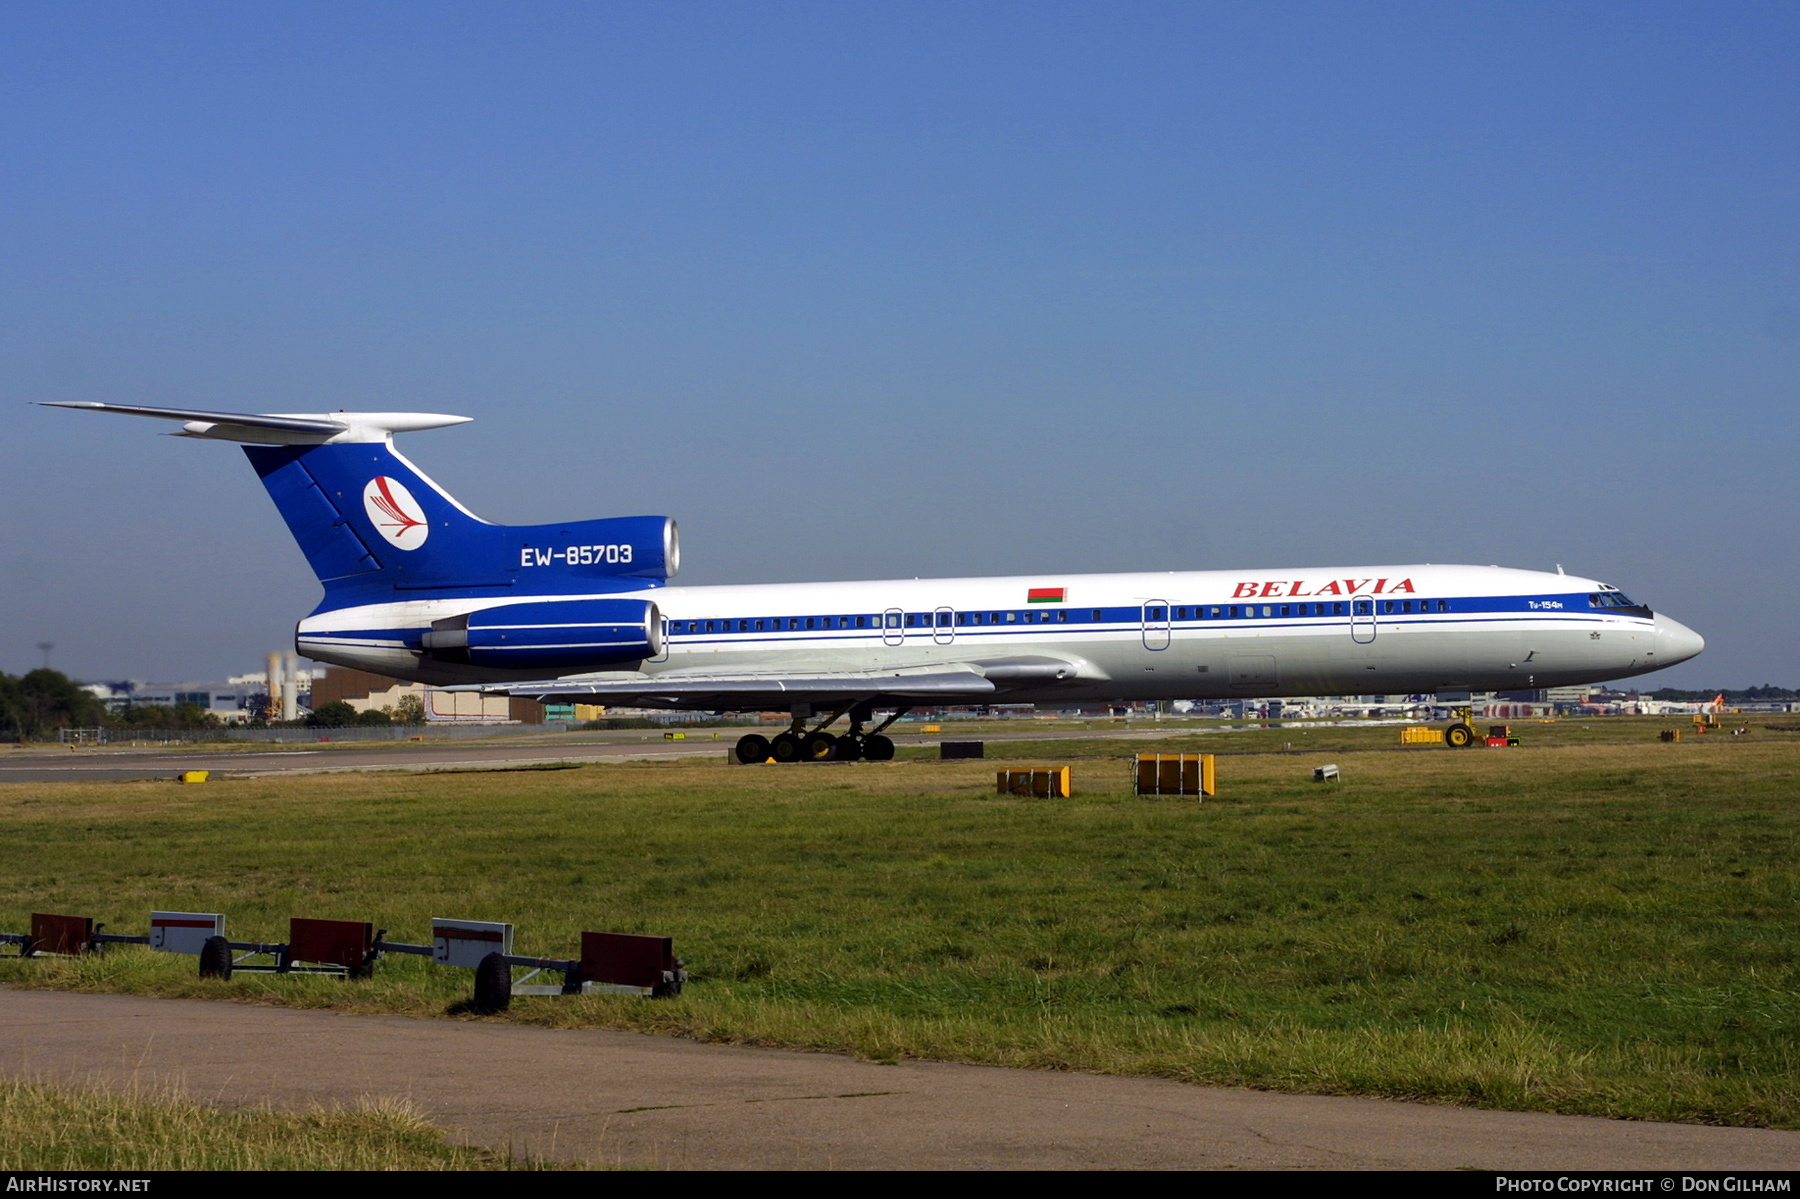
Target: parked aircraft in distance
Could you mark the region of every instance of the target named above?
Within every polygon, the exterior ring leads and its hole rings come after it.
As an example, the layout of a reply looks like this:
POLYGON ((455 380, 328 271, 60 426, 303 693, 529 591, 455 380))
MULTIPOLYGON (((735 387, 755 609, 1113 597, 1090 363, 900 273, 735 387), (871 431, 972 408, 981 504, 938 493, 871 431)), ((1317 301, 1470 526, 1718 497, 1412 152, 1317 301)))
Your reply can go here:
POLYGON ((1497 567, 1431 564, 690 587, 668 585, 680 562, 675 521, 639 516, 509 528, 478 519, 393 448, 394 434, 461 424, 469 418, 419 413, 242 414, 67 402, 53 406, 181 420, 185 436, 240 442, 326 592, 295 632, 297 651, 316 660, 427 683, 551 700, 713 711, 790 710, 792 727, 770 741, 754 733, 738 745, 743 759, 891 758, 894 744, 881 732, 914 705, 1087 702, 1524 689, 1603 681, 1647 673, 1695 657, 1705 644, 1698 634, 1597 579, 1497 567), (825 731, 847 717, 843 735, 825 731))

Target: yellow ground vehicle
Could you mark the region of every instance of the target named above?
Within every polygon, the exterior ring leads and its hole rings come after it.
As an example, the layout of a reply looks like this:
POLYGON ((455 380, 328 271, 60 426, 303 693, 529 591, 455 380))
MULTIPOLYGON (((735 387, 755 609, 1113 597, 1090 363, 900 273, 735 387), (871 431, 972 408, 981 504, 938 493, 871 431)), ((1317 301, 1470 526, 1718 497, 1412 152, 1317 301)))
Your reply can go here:
POLYGON ((1478 735, 1473 724, 1472 708, 1466 706, 1452 708, 1452 718, 1454 722, 1444 733, 1444 743, 1450 748, 1465 748, 1479 743, 1478 735))
POLYGON ((1451 709, 1454 722, 1443 733, 1444 745, 1453 748, 1464 748, 1480 744, 1518 746, 1519 740, 1507 725, 1491 725, 1485 737, 1477 731, 1473 723, 1473 716, 1471 707, 1464 706, 1451 709))

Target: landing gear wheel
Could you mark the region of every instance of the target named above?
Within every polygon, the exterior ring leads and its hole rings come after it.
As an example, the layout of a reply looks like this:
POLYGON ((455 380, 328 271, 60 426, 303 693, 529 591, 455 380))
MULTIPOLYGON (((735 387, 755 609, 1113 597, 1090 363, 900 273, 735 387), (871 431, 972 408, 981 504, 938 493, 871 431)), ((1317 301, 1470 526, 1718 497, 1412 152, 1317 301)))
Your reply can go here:
POLYGON ((1476 733, 1471 727, 1465 724, 1458 723, 1451 726, 1445 733, 1445 744, 1452 748, 1466 748, 1476 743, 1476 733))
POLYGON ((750 734, 743 737, 736 743, 735 752, 738 762, 742 764, 758 764, 766 762, 770 755, 771 744, 769 739, 759 734, 750 734))
POLYGON ((232 950, 226 938, 222 936, 213 936, 204 942, 199 957, 199 977, 229 980, 232 974, 232 950))
POLYGON ((509 1008, 511 996, 511 969, 500 953, 491 953, 483 958, 476 969, 475 978, 475 993, 470 1009, 474 1014, 487 1015, 505 1011, 509 1008))
POLYGON ((805 760, 820 761, 830 760, 839 741, 836 736, 821 731, 813 733, 805 739, 803 747, 805 760))
POLYGON ((864 758, 870 761, 891 761, 895 755, 895 745, 886 735, 874 734, 865 738, 862 745, 864 758))
POLYGON ((770 755, 779 763, 792 763, 802 759, 802 745, 800 739, 793 734, 785 732, 776 736, 770 743, 770 755))
POLYGON ((843 761, 856 761, 864 756, 862 737, 846 735, 838 738, 836 752, 837 759, 843 761))

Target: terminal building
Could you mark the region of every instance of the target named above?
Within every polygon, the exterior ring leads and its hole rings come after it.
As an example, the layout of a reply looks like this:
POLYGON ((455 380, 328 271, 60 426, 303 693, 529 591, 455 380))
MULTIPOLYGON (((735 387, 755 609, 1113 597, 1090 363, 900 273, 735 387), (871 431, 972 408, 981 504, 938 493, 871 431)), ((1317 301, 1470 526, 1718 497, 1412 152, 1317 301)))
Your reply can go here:
POLYGON ((191 703, 207 715, 228 723, 238 723, 266 717, 269 709, 269 696, 264 674, 234 676, 225 682, 152 683, 134 680, 86 684, 83 689, 103 701, 112 713, 119 714, 131 708, 156 707, 172 708, 191 703))
POLYGON ((562 705, 553 716, 544 705, 527 698, 482 695, 478 693, 447 690, 344 667, 333 666, 320 669, 313 680, 310 707, 315 710, 329 703, 342 702, 359 712, 382 711, 391 714, 402 709, 404 699, 416 699, 427 723, 502 724, 541 724, 554 719, 576 720, 575 705, 562 705))

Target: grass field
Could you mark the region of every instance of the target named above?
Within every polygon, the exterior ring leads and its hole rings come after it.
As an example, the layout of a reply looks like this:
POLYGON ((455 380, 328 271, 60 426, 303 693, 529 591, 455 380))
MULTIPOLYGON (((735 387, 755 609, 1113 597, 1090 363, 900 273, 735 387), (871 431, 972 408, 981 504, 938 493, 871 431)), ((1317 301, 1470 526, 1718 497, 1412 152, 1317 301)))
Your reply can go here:
MULTIPOLYGON (((226 911, 234 938, 281 938, 289 915, 371 919, 400 939, 423 940, 431 915, 515 921, 519 953, 569 954, 582 927, 672 935, 694 978, 680 1000, 519 999, 504 1020, 643 1029, 739 1043, 842 1049, 881 1061, 912 1057, 1141 1074, 1283 1090, 1377 1095, 1510 1108, 1800 1128, 1800 888, 1793 861, 1800 821, 1800 736, 1766 730, 1659 745, 1654 721, 1522 726, 1524 749, 1392 752, 1395 729, 1274 729, 1145 743, 1089 740, 989 745, 1007 758, 1075 762, 1076 798, 1034 801, 993 795, 992 767, 973 761, 741 768, 694 762, 423 775, 335 774, 178 786, 160 783, 23 785, 0 789, 0 827, 9 866, 0 882, 0 929, 22 929, 32 909, 86 913, 141 933, 151 907, 226 911), (1219 802, 1130 797, 1124 754, 1200 744, 1223 753, 1219 802), (1329 760, 1344 768, 1340 786, 1312 785, 1310 767, 1329 760)), ((370 983, 262 976, 202 983, 191 959, 128 950, 92 960, 0 964, 0 982, 436 1015, 469 993, 470 974, 390 959, 370 983)))
POLYGON ((465 1170, 515 1166, 520 1163, 476 1150, 450 1146, 444 1133, 404 1106, 392 1103, 295 1114, 257 1107, 222 1111, 177 1093, 83 1090, 14 1079, 0 1079, 0 1171, 351 1170, 465 1170))

